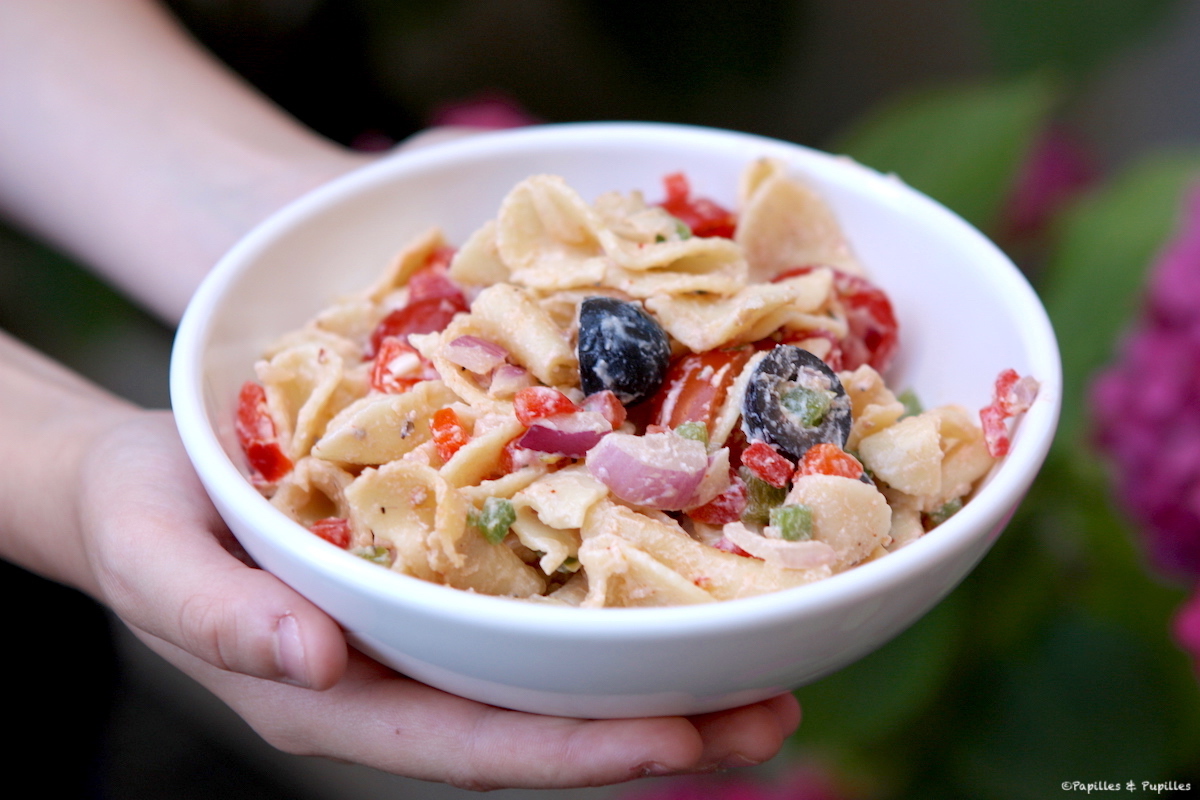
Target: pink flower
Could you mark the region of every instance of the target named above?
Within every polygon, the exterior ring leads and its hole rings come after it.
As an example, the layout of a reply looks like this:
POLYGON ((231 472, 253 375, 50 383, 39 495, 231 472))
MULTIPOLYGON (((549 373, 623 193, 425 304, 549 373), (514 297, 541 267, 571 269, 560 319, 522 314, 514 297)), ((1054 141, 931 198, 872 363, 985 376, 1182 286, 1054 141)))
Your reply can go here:
POLYGON ((1097 172, 1083 150, 1073 138, 1059 128, 1049 128, 1034 143, 1004 208, 1005 238, 1029 239, 1039 236, 1063 205, 1095 179, 1097 172))
POLYGON ((430 126, 463 126, 490 129, 506 129, 536 124, 541 121, 523 108, 516 100, 501 92, 495 91, 485 91, 469 97, 444 102, 435 107, 430 116, 429 122, 430 126))
POLYGON ((1117 361, 1094 380, 1090 400, 1097 443, 1112 461, 1118 498, 1128 513, 1140 526, 1150 558, 1162 571, 1191 579, 1200 578, 1200 189, 1189 197, 1181 229, 1152 270, 1144 314, 1122 347, 1117 361))

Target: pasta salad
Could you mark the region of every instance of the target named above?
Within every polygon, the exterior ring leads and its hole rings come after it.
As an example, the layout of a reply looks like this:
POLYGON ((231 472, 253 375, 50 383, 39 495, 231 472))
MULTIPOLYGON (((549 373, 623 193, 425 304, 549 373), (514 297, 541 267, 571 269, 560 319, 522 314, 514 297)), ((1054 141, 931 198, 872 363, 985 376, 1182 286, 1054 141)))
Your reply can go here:
POLYGON ((953 404, 923 411, 909 393, 896 394, 883 377, 900 343, 896 317, 886 293, 871 283, 830 208, 816 192, 775 160, 761 159, 744 168, 735 211, 693 194, 683 173, 664 178, 665 198, 651 203, 639 192, 607 192, 589 203, 558 176, 536 175, 517 184, 495 215, 456 249, 435 228, 408 243, 372 286, 329 307, 267 348, 238 399, 236 430, 252 479, 270 502, 317 536, 391 570, 458 589, 535 601, 590 607, 668 605, 733 599, 811 583, 913 543, 957 511, 1008 448, 1009 426, 1033 401, 1038 383, 1007 369, 997 380, 993 403, 977 414, 953 404))

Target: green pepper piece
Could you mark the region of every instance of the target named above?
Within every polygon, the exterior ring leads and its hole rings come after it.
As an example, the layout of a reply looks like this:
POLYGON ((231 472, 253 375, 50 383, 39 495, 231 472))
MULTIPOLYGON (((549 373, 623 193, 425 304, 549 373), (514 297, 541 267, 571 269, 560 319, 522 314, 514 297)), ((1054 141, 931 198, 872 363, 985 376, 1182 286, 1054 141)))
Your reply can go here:
POLYGON ((699 441, 707 446, 708 443, 708 431, 707 426, 704 422, 698 421, 689 421, 680 424, 674 429, 677 434, 684 438, 699 441))
POLYGON ((946 521, 964 507, 962 498, 954 498, 943 505, 934 511, 922 515, 923 527, 928 531, 940 525, 946 521))
POLYGON ((832 405, 832 393, 801 386, 797 386, 784 392, 780 398, 780 404, 787 411, 796 416, 801 423, 809 428, 819 426, 832 405))
POLYGON ((747 504, 741 516, 743 522, 761 525, 769 524, 771 509, 781 505, 786 495, 786 489, 775 487, 753 475, 748 468, 742 466, 739 470, 739 475, 747 487, 747 504))
POLYGON ((904 390, 896 399, 904 406, 904 410, 901 416, 901 419, 912 416, 917 416, 923 412, 923 406, 916 394, 911 388, 904 390))
POLYGON ((493 497, 487 497, 484 502, 481 510, 472 510, 468 512, 467 520, 469 524, 479 529, 490 543, 497 544, 502 542, 516 519, 516 513, 512 503, 508 499, 493 497))
POLYGON ((392 559, 390 551, 386 547, 374 546, 361 547, 353 548, 350 552, 357 556, 373 563, 385 566, 390 566, 392 559))
POLYGON ((770 509, 769 515, 770 525, 780 531, 781 538, 787 541, 801 541, 811 539, 813 531, 813 521, 812 510, 809 506, 802 504, 789 504, 770 509))

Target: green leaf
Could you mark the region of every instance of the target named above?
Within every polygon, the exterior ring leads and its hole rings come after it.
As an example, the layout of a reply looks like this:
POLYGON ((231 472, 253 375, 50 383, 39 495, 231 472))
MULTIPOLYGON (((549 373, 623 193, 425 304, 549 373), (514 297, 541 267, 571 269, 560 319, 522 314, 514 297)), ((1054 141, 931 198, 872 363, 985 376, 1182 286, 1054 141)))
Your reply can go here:
POLYGON ((1111 358, 1117 338, 1138 308, 1148 267, 1169 238, 1178 218, 1183 191, 1200 176, 1200 151, 1158 154, 1138 163, 1097 192, 1079 201, 1065 214, 1055 234, 1056 241, 1041 286, 1041 294, 1056 331, 1063 358, 1064 392, 1058 444, 1077 441, 1083 425, 1086 384, 1091 374, 1111 358))
POLYGON ((1134 42, 1177 5, 1177 0, 974 0, 997 67, 1011 74, 1025 74, 1031 70, 1051 67, 1066 73, 1078 75, 1099 66, 1122 48, 1134 42))
POLYGON ((1173 699, 1157 681, 1153 661, 1139 642, 1120 630, 1081 615, 1065 614, 1057 618, 1033 651, 997 662, 978 675, 973 693, 965 700, 974 710, 947 753, 963 786, 962 796, 1009 800, 1036 799, 1057 795, 1062 783, 1164 779, 1168 764, 1165 756, 1170 740, 1169 713, 1173 699))
POLYGON ((881 171, 895 173, 913 187, 937 199, 980 228, 992 228, 1024 159, 1051 107, 1055 93, 1050 81, 1034 77, 1010 82, 934 88, 902 97, 868 115, 831 147, 881 171))

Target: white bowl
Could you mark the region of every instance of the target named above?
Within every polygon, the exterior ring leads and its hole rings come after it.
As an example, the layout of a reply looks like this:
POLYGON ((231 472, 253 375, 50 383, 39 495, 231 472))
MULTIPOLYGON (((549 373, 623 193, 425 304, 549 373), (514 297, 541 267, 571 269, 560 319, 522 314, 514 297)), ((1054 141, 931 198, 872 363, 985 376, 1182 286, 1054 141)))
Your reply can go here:
POLYGON ((1060 364, 1054 333, 1034 292, 1008 259, 982 235, 948 210, 901 183, 849 161, 787 143, 731 132, 668 125, 615 123, 548 126, 479 136, 396 155, 319 188, 262 223, 224 257, 195 295, 180 326, 172 358, 171 391, 178 426, 196 470, 225 520, 251 556, 339 621, 359 648, 401 672, 447 691, 502 707, 566 716, 615 717, 701 713, 754 702, 818 679, 872 652, 925 614, 969 572, 995 540, 1035 476, 1051 444, 1061 399, 1060 364), (607 190, 643 189, 650 199, 661 196, 661 176, 683 169, 697 192, 733 206, 739 171, 760 155, 783 159, 824 193, 873 277, 892 297, 901 325, 901 354, 889 375, 892 386, 913 387, 927 406, 955 401, 974 409, 988 404, 995 375, 1008 366, 1041 380, 1041 393, 1017 430, 1011 453, 978 495, 944 525, 902 550, 815 584, 754 598, 697 606, 650 609, 574 609, 459 592, 382 569, 316 538, 271 506, 248 482, 233 431, 235 398, 261 351, 274 337, 299 326, 338 295, 365 288, 407 238, 437 224, 457 243, 495 214, 501 199, 516 182, 534 173, 559 173, 587 199, 607 190))

